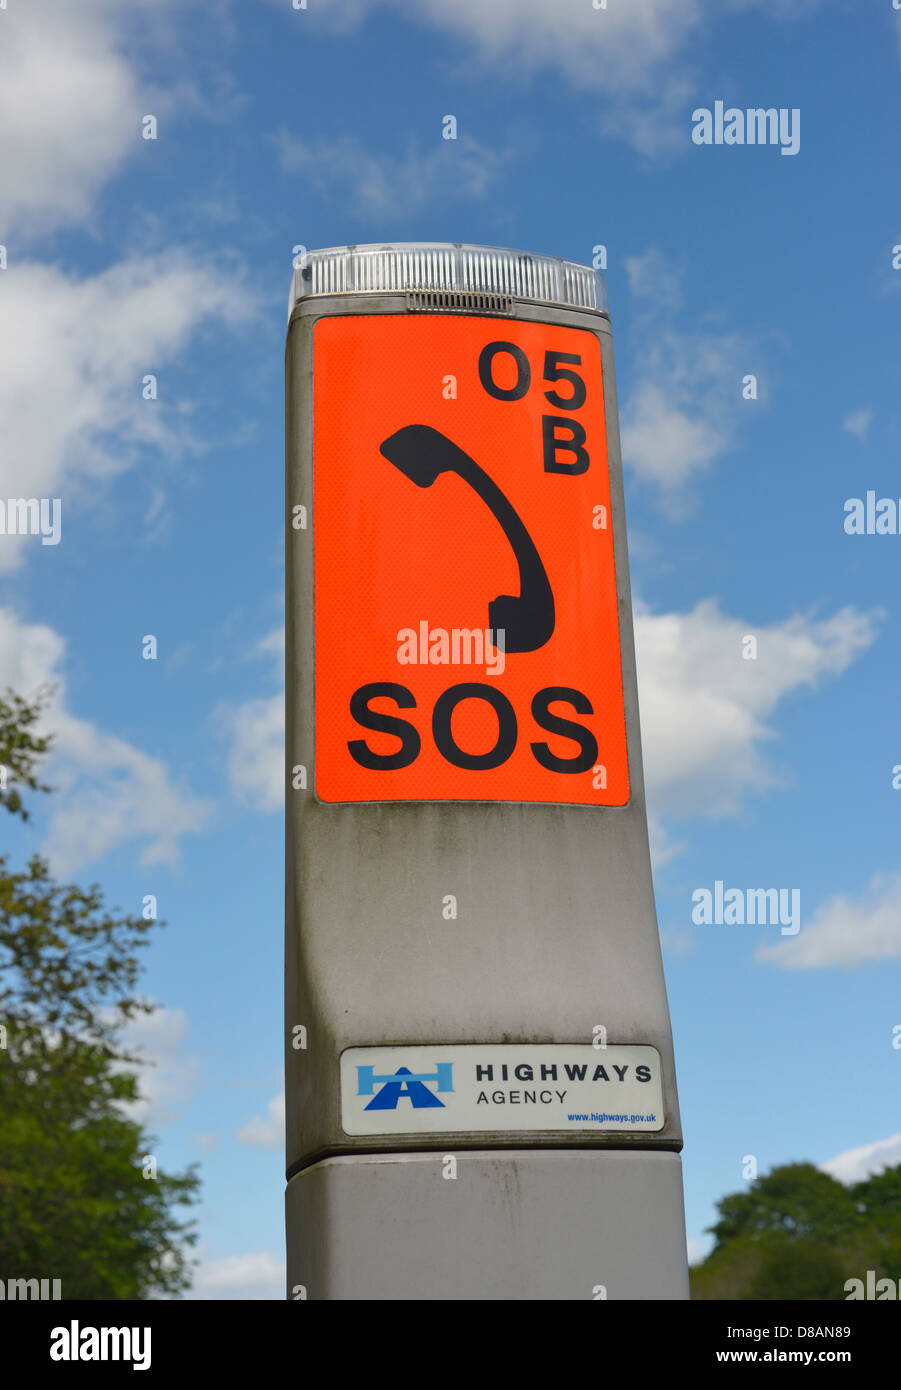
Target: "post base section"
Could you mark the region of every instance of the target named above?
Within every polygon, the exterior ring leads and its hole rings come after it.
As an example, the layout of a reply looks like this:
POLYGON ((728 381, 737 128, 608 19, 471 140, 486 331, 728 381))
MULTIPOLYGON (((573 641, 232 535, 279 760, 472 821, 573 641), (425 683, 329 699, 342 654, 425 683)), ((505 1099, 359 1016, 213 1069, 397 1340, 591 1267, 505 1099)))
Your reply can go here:
POLYGON ((661 1150, 449 1150, 442 1152, 349 1155, 329 1158, 304 1169, 289 1181, 286 1193, 288 1298, 327 1300, 681 1300, 689 1297, 680 1155, 661 1150))

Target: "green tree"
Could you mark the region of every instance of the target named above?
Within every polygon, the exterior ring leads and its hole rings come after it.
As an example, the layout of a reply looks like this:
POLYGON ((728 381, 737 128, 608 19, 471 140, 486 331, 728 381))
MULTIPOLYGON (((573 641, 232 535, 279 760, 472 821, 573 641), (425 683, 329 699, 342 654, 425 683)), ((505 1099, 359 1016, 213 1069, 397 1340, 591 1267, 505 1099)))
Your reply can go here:
POLYGON ((847 1279, 864 1276, 867 1268, 896 1278, 901 1254, 901 1168, 892 1169, 855 1185, 845 1185, 809 1162, 779 1166, 749 1184, 745 1191, 728 1195, 718 1203, 719 1220, 710 1228, 716 1245, 702 1264, 691 1270, 692 1298, 703 1299, 785 1300, 844 1300, 847 1279))
POLYGON ((867 1250, 871 1263, 866 1266, 877 1271, 877 1277, 901 1278, 901 1165, 884 1170, 854 1185, 851 1190, 855 1202, 870 1235, 867 1250))
MULTIPOLYGON (((195 1202, 199 1181, 193 1166, 183 1173, 144 1177, 144 1160, 155 1144, 123 1107, 138 1097, 137 1077, 128 1065, 138 1061, 123 1048, 122 1031, 128 1020, 153 1008, 134 993, 141 972, 137 951, 145 946, 153 921, 107 912, 99 888, 56 884, 44 859, 34 855, 24 870, 12 871, 6 855, 0 860, 0 1277, 60 1278, 63 1298, 133 1299, 182 1293, 190 1283, 189 1247, 197 1241, 193 1225, 178 1210, 195 1202)), ((10 692, 0 700, 0 765, 6 769, 0 804, 23 819, 28 818, 18 787, 47 792, 35 772, 51 741, 34 730, 48 693, 29 702, 10 692)))
POLYGON ((7 781, 20 782, 30 790, 50 791, 49 787, 37 782, 35 768, 40 756, 48 750, 51 741, 48 735, 38 736, 32 729, 49 700, 51 690, 45 686, 31 702, 9 690, 6 697, 0 697, 0 794, 0 805, 27 821, 28 815, 16 786, 8 787, 7 781))
POLYGON ((718 1247, 744 1235, 754 1236, 766 1232, 781 1232, 794 1239, 817 1235, 826 1240, 840 1241, 863 1223, 850 1189, 811 1163, 795 1163, 777 1167, 752 1182, 746 1191, 724 1197, 718 1205, 720 1219, 711 1229, 718 1247))

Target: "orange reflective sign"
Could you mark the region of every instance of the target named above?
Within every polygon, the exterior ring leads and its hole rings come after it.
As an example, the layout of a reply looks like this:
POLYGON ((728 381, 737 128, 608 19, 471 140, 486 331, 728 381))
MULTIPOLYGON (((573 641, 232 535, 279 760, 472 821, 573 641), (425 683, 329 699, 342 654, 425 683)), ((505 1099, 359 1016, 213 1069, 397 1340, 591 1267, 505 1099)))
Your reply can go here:
POLYGON ((600 346, 590 331, 504 319, 426 314, 322 318, 314 328, 315 791, 328 802, 469 800, 623 805, 630 799, 600 346))

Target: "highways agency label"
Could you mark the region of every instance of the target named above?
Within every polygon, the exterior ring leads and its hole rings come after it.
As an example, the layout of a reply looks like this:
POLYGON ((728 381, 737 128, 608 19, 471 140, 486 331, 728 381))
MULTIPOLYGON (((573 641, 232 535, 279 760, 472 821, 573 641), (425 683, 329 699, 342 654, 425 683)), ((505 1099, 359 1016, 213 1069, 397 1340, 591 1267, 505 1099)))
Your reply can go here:
POLYGON ((660 1058, 656 1048, 640 1045, 492 1045, 456 1045, 350 1048, 340 1058, 342 1125, 348 1136, 505 1131, 654 1132, 664 1128, 660 1058))

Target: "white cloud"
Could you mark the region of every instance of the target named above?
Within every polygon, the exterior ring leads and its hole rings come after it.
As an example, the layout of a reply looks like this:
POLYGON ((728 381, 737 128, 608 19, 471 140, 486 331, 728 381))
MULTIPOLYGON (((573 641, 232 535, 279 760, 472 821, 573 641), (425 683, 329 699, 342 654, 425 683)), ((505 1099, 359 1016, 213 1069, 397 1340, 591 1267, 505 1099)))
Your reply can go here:
POLYGON ((701 0, 630 0, 629 6, 610 2, 607 10, 594 10, 589 0, 556 0, 552 6, 540 0, 459 0, 451 7, 438 0, 321 0, 316 15, 326 16, 333 25, 347 27, 371 11, 390 7, 419 23, 425 21, 470 43, 473 58, 508 71, 527 73, 545 67, 558 68, 579 85, 625 89, 645 85, 656 66, 673 56, 702 20, 704 5, 701 0))
POLYGON ((138 1078, 140 1100, 124 1105, 128 1115, 142 1125, 152 1129, 170 1123, 191 1097, 199 1076, 199 1063, 197 1057, 184 1053, 184 1044, 188 1031, 188 1017, 184 1010, 159 1007, 150 1014, 138 1014, 126 1024, 122 1035, 124 1049, 142 1058, 142 1065, 123 1064, 121 1069, 134 1072, 138 1078))
POLYGON ((24 5, 15 0, 3 12, 0 52, 0 225, 6 234, 13 231, 12 258, 18 237, 86 220, 100 187, 119 170, 129 154, 138 155, 143 147, 140 119, 148 110, 158 115, 165 104, 163 95, 143 85, 133 62, 125 56, 122 29, 137 9, 155 11, 168 0, 132 0, 127 8, 116 0, 30 0, 24 5))
POLYGON ((281 686, 276 694, 232 705, 222 701, 214 712, 214 721, 230 743, 228 774, 230 785, 240 800, 258 810, 266 812, 279 811, 284 804, 285 758, 284 627, 279 627, 268 634, 256 645, 253 656, 275 658, 274 672, 281 686))
POLYGON ((419 23, 426 22, 466 43, 466 73, 471 76, 476 65, 507 77, 526 78, 538 70, 557 70, 575 87, 593 91, 603 129, 626 140, 643 153, 676 148, 690 149, 690 82, 702 41, 713 21, 734 10, 759 7, 768 18, 787 18, 810 11, 819 0, 627 0, 608 0, 607 8, 595 8, 589 0, 461 0, 449 5, 444 0, 317 0, 314 16, 345 30, 369 13, 388 7, 419 23))
POLYGON ((852 434, 862 442, 865 442, 873 419, 873 411, 868 408, 863 408, 848 415, 842 423, 842 428, 852 434))
POLYGON ((363 217, 408 217, 438 201, 482 198, 493 184, 509 155, 485 146, 464 133, 455 140, 443 140, 436 125, 435 144, 425 152, 412 144, 404 155, 396 158, 371 154, 357 137, 297 139, 284 130, 275 138, 280 162, 287 173, 302 175, 321 194, 339 196, 344 205, 349 205, 363 217))
MULTIPOLYGON (((99 479, 128 468, 144 445, 176 453, 186 447, 200 447, 173 416, 166 398, 148 402, 142 398, 142 376, 157 373, 184 349, 201 324, 216 320, 235 327, 254 313, 254 302, 237 275, 177 252, 130 258, 97 275, 83 278, 35 262, 13 263, 3 276, 4 316, 0 339, 0 414, 5 422, 0 453, 0 497, 60 497, 62 504, 62 544, 72 544, 73 520, 78 504, 99 479)), ((12 568, 26 552, 47 562, 54 554, 36 536, 0 536, 0 569, 12 568)))
POLYGON ((147 841, 141 855, 141 864, 175 863, 179 856, 179 841, 184 834, 204 828, 213 806, 175 783, 166 764, 90 723, 58 708, 49 723, 55 734, 54 782, 62 798, 51 815, 45 849, 59 875, 71 874, 83 864, 95 861, 121 842, 134 839, 147 841))
POLYGON ((648 815, 648 825, 650 856, 655 871, 680 854, 684 847, 684 843, 673 840, 670 830, 663 823, 660 817, 649 810, 648 815))
POLYGON ((189 1297, 200 1299, 247 1300, 284 1299, 286 1295, 286 1274, 284 1261, 267 1250, 200 1262, 194 1277, 194 1285, 189 1297))
POLYGON ((264 812, 280 810, 284 803, 285 767, 284 758, 285 722, 285 697, 283 693, 246 702, 228 712, 222 706, 220 712, 231 734, 231 746, 228 762, 230 786, 244 803, 264 812))
POLYGON ((881 1172, 886 1168, 901 1164, 901 1133, 890 1137, 844 1151, 820 1165, 821 1169, 845 1184, 856 1183, 881 1172))
POLYGON ((24 696, 33 696, 41 685, 56 684, 56 694, 41 720, 41 731, 56 735, 44 778, 56 788, 49 802, 49 825, 44 849, 57 875, 68 876, 118 845, 134 840, 144 843, 142 863, 175 862, 182 834, 202 828, 212 808, 210 804, 175 784, 165 764, 67 710, 63 671, 66 641, 48 625, 23 623, 9 608, 0 608, 0 669, 5 683, 24 696))
POLYGON ((743 794, 775 785, 777 774, 763 756, 764 747, 776 738, 769 721, 783 697, 839 674, 873 642, 876 616, 845 608, 823 621, 799 615, 765 627, 723 614, 715 601, 707 599, 687 613, 654 613, 639 603, 635 603, 635 630, 643 752, 651 816, 727 815, 738 811, 743 794), (750 633, 759 641, 756 661, 742 658, 742 638, 750 633))
POLYGON ((692 484, 731 446, 741 402, 741 381, 748 370, 749 350, 738 335, 709 327, 690 331, 673 326, 672 317, 681 308, 683 299, 679 274, 655 248, 625 261, 631 291, 636 301, 636 355, 642 364, 640 375, 625 397, 622 415, 622 447, 624 463, 640 478, 656 487, 662 505, 672 514, 686 513, 693 503, 692 484))
POLYGON ((690 34, 696 31, 704 16, 702 0, 632 0, 627 6, 612 2, 603 11, 578 0, 558 0, 551 6, 543 0, 461 0, 449 8, 439 0, 426 0, 426 4, 403 4, 408 13, 425 12, 431 20, 473 41, 482 56, 489 61, 510 60, 526 71, 548 66, 560 67, 578 85, 626 90, 647 86, 651 74, 680 50, 690 34))
POLYGON ((691 475, 705 470, 726 448, 730 437, 722 428, 694 413, 704 407, 709 408, 710 400, 686 368, 691 364, 681 355, 679 341, 672 334, 655 351, 661 380, 641 382, 628 399, 623 418, 623 455, 626 462, 640 476, 662 488, 669 510, 680 511, 678 493, 691 475), (671 353, 670 367, 662 365, 665 353, 671 353))
MULTIPOLYGON (((693 950, 695 945, 695 937, 691 930, 668 927, 664 927, 660 929, 661 946, 667 955, 678 958, 685 956, 693 950)), ((658 867, 655 862, 654 867, 658 867)))
POLYGON ((625 264, 630 293, 635 297, 639 309, 648 314, 664 310, 677 311, 683 307, 684 299, 681 275, 675 266, 654 246, 642 254, 626 257, 625 264))
POLYGON ((696 1238, 688 1238, 687 1243, 688 1262, 690 1266, 698 1265, 704 1261, 712 1248, 714 1240, 710 1235, 696 1238))
POLYGON ((22 623, 8 607, 0 608, 0 669, 3 673, 3 684, 25 696, 32 696, 40 687, 53 680, 59 680, 58 669, 63 659, 65 648, 65 640, 47 625, 22 623))
POLYGON ((268 1103, 265 1117, 255 1116, 236 1131, 236 1136, 240 1142, 268 1149, 280 1149, 285 1143, 285 1099, 284 1092, 280 1091, 268 1103))
POLYGON ((279 670, 283 675, 285 655, 285 631, 283 626, 273 630, 260 639, 254 651, 254 655, 263 656, 271 656, 275 658, 279 670))
POLYGON ((836 895, 819 905, 808 923, 803 923, 798 935, 758 949, 755 957, 758 961, 775 964, 790 969, 807 969, 838 965, 848 967, 872 961, 901 958, 901 874, 875 874, 859 899, 836 895))

